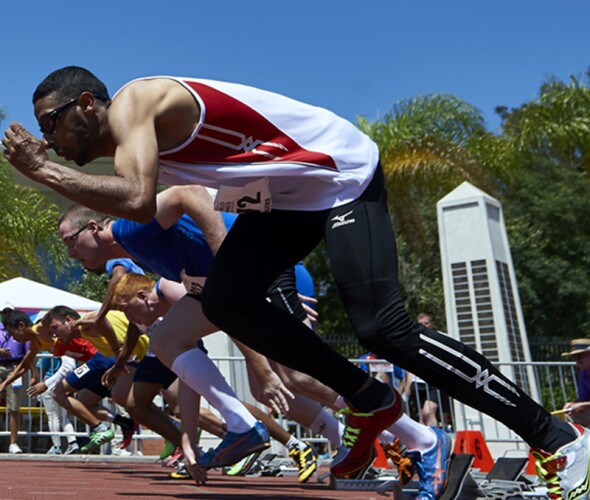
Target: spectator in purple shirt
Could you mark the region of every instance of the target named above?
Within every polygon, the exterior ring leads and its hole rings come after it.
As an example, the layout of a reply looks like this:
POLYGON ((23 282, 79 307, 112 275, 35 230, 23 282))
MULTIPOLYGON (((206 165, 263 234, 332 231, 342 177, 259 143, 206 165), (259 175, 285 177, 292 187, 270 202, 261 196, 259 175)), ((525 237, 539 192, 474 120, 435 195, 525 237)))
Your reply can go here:
MULTIPOLYGON (((5 396, 7 410, 9 415, 10 443, 8 451, 13 454, 23 453, 17 442, 18 432, 20 428, 20 408, 25 390, 21 381, 20 387, 16 382, 5 387, 0 396, 5 396)), ((22 359, 28 350, 28 346, 14 340, 10 334, 5 330, 3 325, 0 324, 0 386, 4 385, 2 383, 18 364, 22 359)), ((3 316, 8 312, 5 307, 2 311, 3 316)))
POLYGON ((562 356, 572 356, 574 361, 579 369, 578 380, 578 397, 576 402, 567 402, 564 406, 564 410, 568 410, 570 418, 575 422, 586 427, 590 426, 590 339, 575 339, 571 341, 571 348, 570 352, 563 353, 562 356))

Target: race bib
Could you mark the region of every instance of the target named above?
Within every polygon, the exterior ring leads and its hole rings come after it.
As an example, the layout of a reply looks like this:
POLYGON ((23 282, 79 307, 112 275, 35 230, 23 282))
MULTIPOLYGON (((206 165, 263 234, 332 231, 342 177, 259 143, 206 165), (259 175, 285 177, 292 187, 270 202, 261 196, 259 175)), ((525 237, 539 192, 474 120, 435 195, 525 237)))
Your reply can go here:
POLYGON ((219 189, 215 198, 214 207, 216 211, 222 211, 240 214, 252 212, 269 212, 272 207, 271 196, 269 188, 269 177, 265 177, 249 183, 244 186, 235 187, 222 185, 219 189))
POLYGON ((187 275, 184 269, 180 273, 181 280, 188 294, 198 295, 202 292, 203 286, 206 280, 206 277, 194 277, 187 275))
POLYGON ((82 378, 82 377, 90 371, 90 369, 85 363, 74 370, 74 372, 78 379, 82 378))

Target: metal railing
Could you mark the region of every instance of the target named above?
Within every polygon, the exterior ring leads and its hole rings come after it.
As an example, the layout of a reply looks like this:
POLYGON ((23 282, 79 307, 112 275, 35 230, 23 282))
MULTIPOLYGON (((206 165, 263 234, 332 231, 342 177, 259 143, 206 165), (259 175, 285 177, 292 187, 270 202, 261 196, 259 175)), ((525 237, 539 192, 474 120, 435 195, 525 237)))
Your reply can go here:
MULTIPOLYGON (((550 411, 561 409, 565 402, 575 400, 577 392, 577 381, 575 364, 571 362, 532 362, 530 363, 501 363, 498 367, 509 366, 517 370, 527 370, 532 368, 540 393, 540 404, 550 411)), ((405 401, 406 411, 413 419, 420 421, 424 417, 423 410, 425 401, 432 401, 436 403, 435 417, 439 424, 451 432, 459 428, 468 429, 474 425, 463 414, 456 415, 452 399, 429 384, 425 384, 422 389, 414 382, 409 398, 405 401)), ((53 434, 65 436, 64 432, 50 433, 42 399, 26 397, 21 409, 21 426, 19 434, 19 443, 24 451, 42 453, 51 445, 49 437, 53 434)), ((212 357, 241 398, 253 403, 253 398, 249 395, 246 375, 244 358, 237 356, 226 357, 212 357)), ((297 436, 315 443, 320 447, 324 445, 327 453, 331 451, 330 445, 325 438, 313 435, 295 422, 281 418, 278 422, 297 436)), ((0 413, 0 437, 7 441, 2 452, 8 448, 9 424, 9 417, 4 404, 0 401, 4 411, 0 413)), ((161 438, 145 428, 141 428, 134 437, 133 451, 138 451, 138 441, 161 438)), ((372 366, 380 366, 379 370, 373 370, 373 375, 381 375, 388 362, 381 360, 351 359, 354 363, 362 363, 372 366)), ((89 428, 83 423, 72 417, 76 436, 87 436, 89 428)), ((106 447, 102 451, 107 454, 110 448, 106 447)), ((41 354, 38 356, 51 356, 48 354, 41 354)), ((163 404, 159 398, 158 404, 163 404)))
MULTIPOLYGON (((24 452, 37 453, 44 453, 51 445, 51 436, 67 437, 73 434, 76 438, 89 436, 90 429, 86 424, 72 415, 68 415, 74 429, 73 433, 61 431, 57 432, 50 432, 48 418, 43 399, 40 395, 31 399, 26 393, 26 385, 17 389, 20 394, 20 425, 18 435, 18 443, 24 452)), ((0 398, 0 440, 7 443, 0 449, 0 453, 8 450, 8 438, 10 434, 9 414, 6 404, 4 392, 0 398)), ((135 434, 132 446, 133 452, 138 452, 138 440, 161 439, 158 435, 146 429, 140 434, 135 434)), ((122 410, 105 397, 101 403, 107 409, 117 411, 122 410)), ((39 353, 36 358, 34 364, 41 358, 52 358, 51 353, 39 353)), ((108 444, 101 447, 100 453, 111 453, 111 446, 108 444)), ((37 381, 45 380, 45 373, 37 367, 38 377, 37 381)), ((21 377, 25 383, 29 380, 30 373, 21 377)), ((115 441, 122 439, 122 435, 118 432, 115 436, 115 441)), ((154 401, 161 401, 160 397, 154 401)))

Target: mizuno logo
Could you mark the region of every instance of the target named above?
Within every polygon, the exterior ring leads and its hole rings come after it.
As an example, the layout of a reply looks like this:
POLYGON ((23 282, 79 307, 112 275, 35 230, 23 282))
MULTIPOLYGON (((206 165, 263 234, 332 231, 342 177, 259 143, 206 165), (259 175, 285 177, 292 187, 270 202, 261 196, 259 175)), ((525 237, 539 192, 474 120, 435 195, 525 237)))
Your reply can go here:
POLYGON ((337 215, 335 216, 330 220, 334 222, 331 228, 333 229, 342 226, 349 224, 355 223, 357 221, 353 218, 347 219, 348 216, 354 212, 352 210, 342 215, 337 215))

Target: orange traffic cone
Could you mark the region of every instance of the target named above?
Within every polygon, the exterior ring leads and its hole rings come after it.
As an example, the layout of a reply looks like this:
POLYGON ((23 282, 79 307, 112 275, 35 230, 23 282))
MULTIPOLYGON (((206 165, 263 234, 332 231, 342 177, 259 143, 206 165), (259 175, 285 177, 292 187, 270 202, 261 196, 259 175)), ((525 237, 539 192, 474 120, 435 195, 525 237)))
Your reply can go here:
POLYGON ((483 472, 489 472, 494 465, 494 461, 488 448, 484 438, 480 431, 472 431, 465 430, 457 432, 454 453, 473 454, 474 458, 473 467, 478 469, 483 472))
POLYGON ((376 468, 387 469, 391 469, 392 467, 389 462, 378 439, 376 439, 374 444, 377 451, 376 458, 372 466, 376 468))

